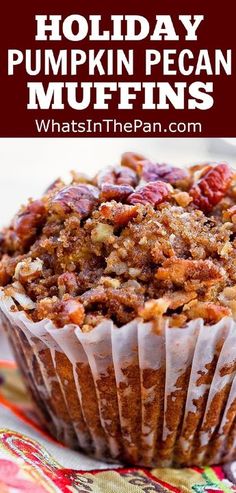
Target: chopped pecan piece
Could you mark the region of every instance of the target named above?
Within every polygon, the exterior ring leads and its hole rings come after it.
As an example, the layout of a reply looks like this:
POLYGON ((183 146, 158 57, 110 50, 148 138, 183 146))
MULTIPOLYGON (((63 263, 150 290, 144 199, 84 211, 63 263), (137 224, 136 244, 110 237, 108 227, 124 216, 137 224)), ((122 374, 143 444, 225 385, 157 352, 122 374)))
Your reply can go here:
POLYGON ((101 205, 100 211, 102 216, 116 226, 121 227, 126 226, 129 222, 130 221, 138 215, 138 211, 136 207, 134 206, 122 204, 116 204, 114 207, 114 204, 106 203, 101 205))
POLYGON ((163 298, 156 299, 152 299, 145 302, 144 306, 139 308, 138 315, 141 317, 145 320, 150 320, 163 315, 167 310, 169 306, 170 302, 167 298, 163 297, 163 298))
POLYGON ((85 307, 86 307, 91 304, 103 303, 106 302, 107 298, 107 294, 106 290, 102 287, 99 286, 99 287, 91 289, 87 291, 83 294, 80 297, 80 299, 85 307))
POLYGON ((51 207, 52 211, 58 214, 63 216, 67 213, 72 212, 78 214, 81 219, 87 217, 91 213, 98 203, 99 191, 95 186, 89 185, 79 184, 81 185, 73 185, 66 187, 61 190, 55 195, 51 201, 51 207))
POLYGON ((57 327, 62 327, 66 324, 73 323, 79 325, 83 324, 85 314, 83 306, 78 299, 74 298, 67 297, 67 294, 64 299, 60 300, 56 297, 50 298, 44 298, 38 302, 36 311, 37 313, 37 318, 41 320, 47 318, 53 321, 57 327))
POLYGON ((194 302, 190 302, 190 306, 186 305, 184 308, 184 312, 191 321, 192 319, 203 318, 205 322, 210 323, 216 323, 224 317, 226 316, 230 316, 231 312, 229 308, 222 306, 212 302, 200 302, 196 301, 194 302))
POLYGON ((208 260, 190 260, 175 258, 170 258, 163 263, 163 267, 160 267, 155 275, 156 279, 163 281, 170 282, 177 285, 183 285, 186 281, 190 281, 192 283, 195 281, 199 281, 205 285, 210 285, 214 284, 218 281, 222 281, 223 275, 220 270, 212 261, 208 260))
POLYGON ((62 313, 62 315, 68 316, 69 320, 69 322, 71 322, 75 324, 80 325, 83 323, 85 314, 84 308, 82 304, 77 300, 74 298, 70 298, 65 300, 64 299, 61 303, 60 308, 60 313, 62 313))
POLYGON ((229 186, 233 176, 232 172, 227 164, 222 163, 217 165, 216 167, 211 167, 198 182, 193 185, 189 192, 193 199, 194 204, 198 207, 205 212, 211 212, 214 206, 218 204, 225 195, 229 186))
POLYGON ((13 227, 14 231, 19 239, 22 246, 28 245, 34 238, 37 232, 37 228, 41 227, 44 223, 46 219, 46 209, 44 204, 40 199, 35 201, 31 202, 25 207, 23 211, 18 214, 13 221, 13 227))
POLYGON ((121 164, 122 166, 130 168, 136 172, 136 173, 141 174, 144 162, 148 161, 147 160, 143 155, 131 152, 125 152, 127 153, 123 153, 121 159, 121 164))
POLYGON ((236 224, 236 205, 235 205, 224 211, 223 212, 223 220, 226 221, 233 222, 231 223, 236 224))
POLYGON ((188 170, 194 181, 194 182, 198 180, 199 180, 200 177, 204 177, 203 176, 211 167, 214 163, 206 162, 202 163, 198 163, 189 167, 188 170))
POLYGON ((117 202, 121 202, 126 201, 130 194, 134 192, 134 191, 133 187, 126 185, 117 185, 106 183, 104 183, 101 188, 101 195, 100 197, 102 201, 107 202, 105 201, 116 200, 117 202))
POLYGON ((138 182, 138 178, 136 172, 131 169, 127 167, 117 166, 113 168, 109 167, 99 173, 97 177, 97 183, 100 188, 103 184, 121 185, 134 187, 136 186, 138 182))
POLYGON ((183 208, 188 206, 192 201, 192 197, 186 192, 177 192, 173 194, 174 201, 175 200, 179 206, 183 207, 183 208))
POLYGON ((194 291, 187 292, 183 290, 179 290, 171 293, 171 292, 166 294, 166 297, 169 301, 169 307, 171 310, 175 310, 180 307, 184 306, 187 303, 196 298, 197 298, 197 293, 194 291))
POLYGON ((157 164, 150 162, 144 162, 142 172, 142 177, 146 182, 161 181, 175 185, 188 177, 188 174, 186 170, 181 168, 175 167, 165 164, 157 164))
POLYGON ((187 316, 182 313, 180 314, 176 314, 174 313, 171 317, 170 316, 168 320, 169 324, 169 327, 172 327, 181 328, 185 326, 187 321, 187 316))
POLYGON ((141 204, 145 205, 150 204, 154 207, 168 199, 170 195, 170 190, 167 184, 161 181, 155 181, 157 182, 152 182, 138 189, 128 197, 128 203, 133 204, 141 204))
POLYGON ((8 255, 4 254, 0 262, 0 286, 5 286, 11 280, 11 276, 9 274, 7 270, 9 258, 8 255))
POLYGON ((59 294, 61 297, 65 294, 67 293, 71 295, 75 296, 78 290, 78 286, 76 274, 72 272, 65 272, 59 276, 57 283, 58 281, 59 294))
POLYGON ((93 305, 100 306, 101 309, 106 309, 108 317, 114 317, 116 322, 120 324, 124 324, 135 318, 135 315, 143 304, 143 300, 141 296, 137 294, 132 290, 128 290, 124 288, 118 289, 98 287, 88 291, 81 295, 80 300, 83 304, 86 309, 87 309, 93 305))
POLYGON ((219 300, 222 304, 231 309, 232 315, 235 320, 236 318, 236 285, 233 286, 225 288, 221 294, 220 292, 219 299, 219 300))
POLYGON ((14 277, 23 284, 34 280, 41 276, 43 265, 43 264, 42 260, 38 258, 32 261, 31 257, 21 261, 16 265, 14 277))

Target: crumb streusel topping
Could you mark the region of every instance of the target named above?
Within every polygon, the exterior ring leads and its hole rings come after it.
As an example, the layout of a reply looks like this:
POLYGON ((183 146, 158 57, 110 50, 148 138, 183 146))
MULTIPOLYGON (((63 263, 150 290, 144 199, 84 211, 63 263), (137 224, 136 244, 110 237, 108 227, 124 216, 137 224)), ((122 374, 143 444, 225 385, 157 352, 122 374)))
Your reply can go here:
POLYGON ((49 317, 59 328, 70 322, 80 325, 84 331, 89 330, 105 318, 112 319, 116 325, 120 326, 139 316, 146 320, 165 320, 167 316, 171 326, 184 326, 188 320, 202 317, 206 323, 215 323, 225 316, 236 316, 236 177, 226 163, 198 165, 183 169, 163 164, 152 163, 140 155, 125 152, 119 166, 106 168, 91 179, 76 172, 72 173, 71 183, 67 185, 58 179, 49 187, 40 200, 29 201, 14 218, 10 226, 2 231, 0 238, 0 283, 6 294, 12 296, 20 310, 24 309, 33 322, 49 317))

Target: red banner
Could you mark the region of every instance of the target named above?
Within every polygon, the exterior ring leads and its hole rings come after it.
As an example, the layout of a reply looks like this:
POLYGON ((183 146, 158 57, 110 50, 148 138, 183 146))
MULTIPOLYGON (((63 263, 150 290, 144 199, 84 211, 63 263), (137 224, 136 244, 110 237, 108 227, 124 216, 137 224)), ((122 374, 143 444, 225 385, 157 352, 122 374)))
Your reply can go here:
POLYGON ((104 137, 181 137, 233 137, 236 133, 235 115, 236 102, 235 47, 236 49, 234 2, 227 0, 222 4, 203 0, 196 2, 166 0, 158 3, 148 0, 142 4, 121 0, 117 3, 104 4, 93 1, 56 1, 37 0, 27 3, 5 2, 2 8, 0 36, 0 102, 1 106, 0 137, 104 137))

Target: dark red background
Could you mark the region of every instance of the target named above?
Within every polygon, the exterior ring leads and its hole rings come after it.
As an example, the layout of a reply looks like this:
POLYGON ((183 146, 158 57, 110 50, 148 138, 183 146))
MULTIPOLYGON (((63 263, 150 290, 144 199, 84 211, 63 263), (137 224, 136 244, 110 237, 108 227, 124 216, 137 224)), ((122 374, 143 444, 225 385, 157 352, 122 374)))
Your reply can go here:
MULTIPOLYGON (((72 0, 35 0, 31 2, 20 2, 15 0, 2 3, 0 22, 0 99, 1 114, 0 119, 0 137, 51 136, 50 134, 37 134, 34 119, 53 118, 57 121, 83 120, 90 118, 97 120, 104 118, 115 118, 120 121, 128 121, 138 118, 149 121, 159 121, 164 124, 171 121, 193 122, 198 121, 202 123, 202 136, 217 137, 236 137, 236 98, 235 94, 236 82, 235 62, 236 28, 235 0, 220 2, 201 0, 190 2, 186 0, 168 0, 156 2, 152 0, 141 2, 130 0, 106 3, 89 0, 84 1, 72 0), (95 110, 91 107, 83 111, 71 110, 68 106, 63 110, 27 110, 27 102, 28 98, 27 81, 42 81, 49 82, 49 77, 29 77, 24 71, 23 64, 13 77, 7 76, 7 49, 42 49, 51 48, 56 51, 60 49, 92 49, 112 48, 135 49, 135 59, 140 60, 133 77, 127 76, 127 80, 142 81, 184 81, 188 84, 201 78, 178 76, 163 77, 159 69, 158 76, 145 77, 144 72, 144 52, 147 47, 161 50, 165 48, 175 48, 179 51, 185 48, 195 51, 206 47, 211 53, 216 48, 224 50, 231 48, 233 52, 233 76, 201 76, 202 81, 214 81, 214 106, 208 111, 194 110, 118 110, 116 106, 118 99, 114 98, 108 110, 95 110), (93 42, 86 40, 77 43, 64 40, 56 42, 38 42, 34 40, 36 25, 34 18, 36 14, 60 14, 63 16, 78 13, 86 17, 92 14, 101 14, 104 18, 104 29, 111 14, 139 14, 148 17, 154 27, 156 14, 171 14, 174 20, 181 14, 204 14, 205 18, 198 29, 198 41, 188 42, 181 39, 177 42, 152 42, 148 40, 140 42, 93 42)), ((79 78, 67 76, 54 76, 53 80, 64 81, 89 81, 85 68, 80 74, 79 78)), ((187 136, 199 136, 199 134, 176 134, 167 132, 162 135, 140 133, 132 136, 170 136, 174 137, 187 136)), ((101 136, 101 134, 70 134, 52 134, 52 136, 70 136, 81 137, 101 136)), ((125 77, 98 76, 97 80, 110 80, 125 81, 125 77)), ((186 33, 177 21, 179 35, 186 33)), ((110 133, 108 136, 120 137, 122 135, 110 133)), ((132 137, 130 133, 122 136, 132 137)))

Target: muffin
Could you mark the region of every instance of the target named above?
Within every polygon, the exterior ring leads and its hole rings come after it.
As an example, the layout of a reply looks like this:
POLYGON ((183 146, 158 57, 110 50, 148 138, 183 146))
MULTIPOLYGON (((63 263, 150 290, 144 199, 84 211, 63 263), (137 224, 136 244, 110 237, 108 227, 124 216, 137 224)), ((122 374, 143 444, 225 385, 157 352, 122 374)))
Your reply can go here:
POLYGON ((67 445, 101 459, 151 467, 214 464, 235 458, 236 424, 236 176, 226 163, 206 163, 184 168, 154 163, 137 154, 125 152, 119 165, 106 168, 92 178, 73 171, 69 185, 58 178, 38 200, 31 200, 17 213, 9 227, 1 231, 0 252, 1 317, 23 376, 41 421, 53 436, 67 445))

